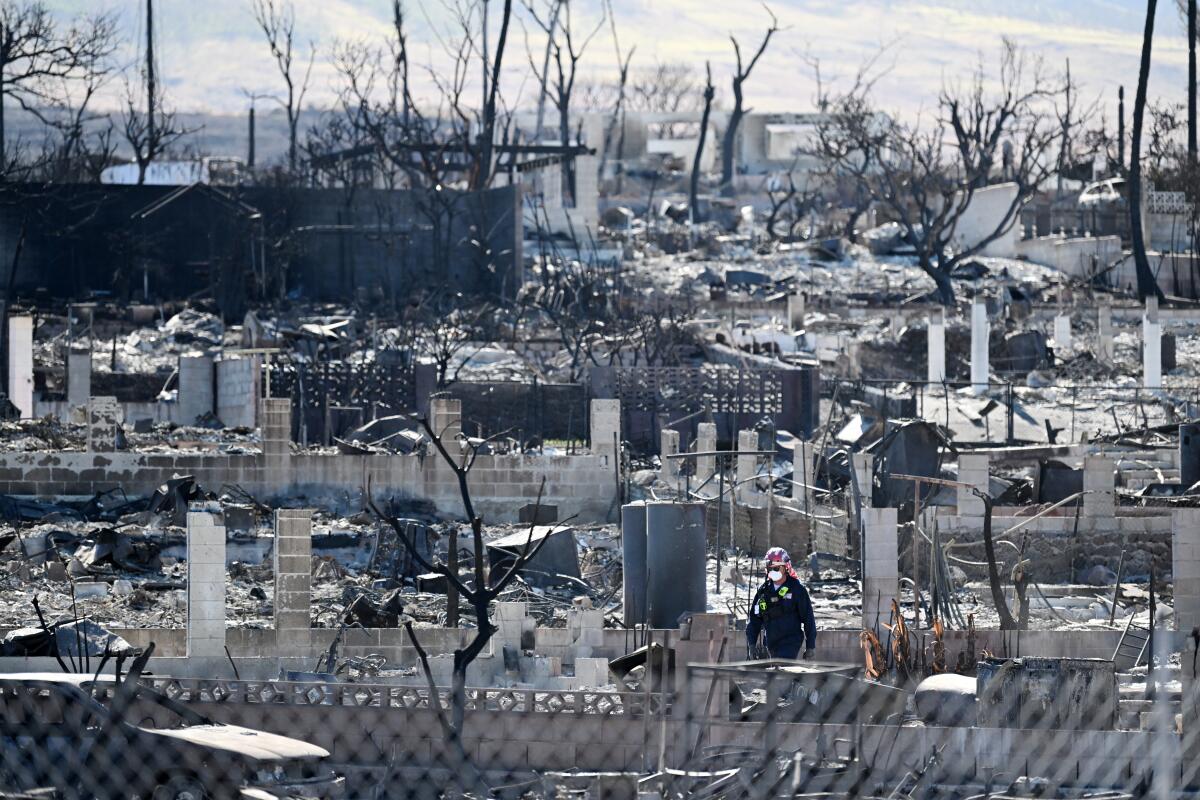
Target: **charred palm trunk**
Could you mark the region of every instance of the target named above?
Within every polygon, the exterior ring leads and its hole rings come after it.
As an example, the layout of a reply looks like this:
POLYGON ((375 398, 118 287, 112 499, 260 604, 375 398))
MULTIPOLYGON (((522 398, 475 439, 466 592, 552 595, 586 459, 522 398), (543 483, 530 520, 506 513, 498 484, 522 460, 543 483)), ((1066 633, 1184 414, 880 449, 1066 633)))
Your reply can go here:
POLYGON ((1138 86, 1134 104, 1129 179, 1129 203, 1131 218, 1131 240, 1135 265, 1139 299, 1143 300, 1151 296, 1162 297, 1147 257, 1142 218, 1142 173, 1140 160, 1141 142, 1151 63, 1153 32, 1157 0, 1148 0, 1139 72, 1138 86))

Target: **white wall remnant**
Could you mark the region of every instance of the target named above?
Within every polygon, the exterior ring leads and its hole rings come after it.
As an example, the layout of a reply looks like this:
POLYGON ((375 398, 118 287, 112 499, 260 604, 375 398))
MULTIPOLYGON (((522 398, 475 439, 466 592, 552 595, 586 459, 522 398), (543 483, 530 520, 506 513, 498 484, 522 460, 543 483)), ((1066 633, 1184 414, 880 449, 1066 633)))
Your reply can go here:
POLYGON ((19 411, 22 418, 30 418, 34 416, 33 392, 33 320, 32 316, 18 315, 9 318, 8 343, 8 393, 9 399, 19 411))
POLYGON ((946 378, 945 365, 945 312, 940 308, 933 311, 928 318, 927 332, 927 380, 931 383, 942 383, 946 378))
POLYGON ((971 316, 971 359, 970 368, 972 388, 976 394, 982 394, 987 391, 990 377, 989 358, 988 348, 989 344, 989 324, 986 306, 982 298, 976 297, 972 305, 971 316))
POLYGON ((1146 389, 1157 390, 1162 388, 1161 323, 1159 317, 1158 301, 1156 297, 1148 297, 1143 317, 1142 332, 1143 384, 1146 389))
POLYGON ((1003 183, 975 190, 967 206, 957 220, 952 243, 960 250, 975 247, 992 234, 1008 215, 1012 215, 1012 224, 1008 231, 989 243, 980 251, 980 255, 993 257, 1014 258, 1017 254, 1017 245, 1020 238, 1020 227, 1017 223, 1017 212, 1012 208, 1019 192, 1016 183, 1003 183))

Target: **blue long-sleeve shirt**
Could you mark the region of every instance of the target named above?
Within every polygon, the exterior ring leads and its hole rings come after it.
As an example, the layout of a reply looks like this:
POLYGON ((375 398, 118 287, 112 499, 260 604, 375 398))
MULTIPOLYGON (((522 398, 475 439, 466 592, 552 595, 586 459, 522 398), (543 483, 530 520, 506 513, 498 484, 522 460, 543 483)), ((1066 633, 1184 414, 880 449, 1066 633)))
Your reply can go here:
POLYGON ((802 642, 807 650, 815 649, 817 630, 814 611, 807 591, 798 579, 789 575, 778 588, 769 578, 758 590, 751 605, 747 629, 748 644, 753 647, 761 631, 765 634, 765 644, 772 655, 798 652, 802 642))

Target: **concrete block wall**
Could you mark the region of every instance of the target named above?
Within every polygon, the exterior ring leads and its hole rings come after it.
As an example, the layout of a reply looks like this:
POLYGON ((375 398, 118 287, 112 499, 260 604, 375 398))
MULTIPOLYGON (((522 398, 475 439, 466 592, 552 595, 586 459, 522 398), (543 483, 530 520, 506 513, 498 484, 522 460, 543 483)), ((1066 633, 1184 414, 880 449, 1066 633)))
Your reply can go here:
POLYGON ((274 599, 275 609, 276 649, 282 655, 306 655, 311 647, 311 564, 312 542, 312 511, 307 509, 276 509, 274 518, 275 536, 274 559, 275 588, 274 599))
POLYGON ((72 408, 86 405, 91 394, 91 377, 92 365, 90 352, 76 351, 70 351, 67 355, 67 405, 72 408))
POLYGON ((204 355, 184 355, 179 358, 178 398, 177 402, 179 423, 183 425, 193 425, 196 419, 215 411, 214 392, 214 362, 212 357, 204 355))
MULTIPOLYGON (((408 455, 340 455, 298 454, 282 460, 260 455, 143 453, 29 452, 0 452, 0 492, 26 496, 89 495, 121 485, 130 495, 149 493, 176 474, 194 475, 203 486, 215 487, 234 482, 263 499, 299 492, 343 492, 353 498, 370 482, 378 496, 430 500, 443 513, 461 513, 462 507, 457 480, 434 459, 408 455)), ((519 507, 535 501, 542 478, 547 479, 543 502, 558 506, 561 516, 579 515, 580 522, 605 520, 613 504, 616 490, 613 468, 606 457, 594 455, 557 455, 519 454, 478 456, 468 479, 477 510, 490 522, 516 522, 519 507)))
MULTIPOLYGON (((976 656, 985 649, 1002 657, 1034 656, 1109 659, 1121 637, 1121 630, 1025 631, 1018 641, 996 629, 976 629, 976 656)), ((532 628, 535 653, 541 656, 559 659, 563 665, 574 665, 581 644, 586 643, 592 652, 584 657, 611 659, 626 653, 635 645, 630 630, 609 629, 581 638, 582 625, 565 628, 532 628)), ((311 643, 307 653, 298 647, 277 648, 277 629, 227 628, 226 641, 235 659, 295 659, 308 665, 328 648, 338 630, 329 628, 310 629, 311 643)), ((417 657, 403 629, 360 629, 344 631, 340 651, 347 656, 383 655, 391 665, 413 666, 417 657)), ((819 659, 824 662, 862 665, 862 652, 859 637, 862 628, 820 630, 819 659)), ((183 657, 186 653, 186 629, 112 628, 113 632, 136 646, 144 647, 152 641, 161 657, 183 657)), ((463 646, 473 633, 470 629, 422 628, 418 636, 429 654, 448 654, 463 646)), ((967 631, 946 631, 945 644, 952 663, 968 646, 967 631)), ((679 630, 655 630, 654 642, 672 647, 678 644, 679 630)), ((726 650, 725 661, 741 659, 736 649, 726 650)), ((525 631, 523 620, 504 623, 525 631)), ((212 671, 190 673, 200 677, 211 677, 212 671)), ((276 667, 269 667, 269 677, 276 677, 276 667)), ((0 658, 0 669, 10 663, 0 658)), ((0 629, 0 635, 8 634, 8 629, 0 629)), ((223 652, 219 661, 226 663, 223 652)))
POLYGON ((255 428, 258 424, 259 399, 261 396, 261 371, 258 367, 259 362, 255 356, 247 358, 224 358, 216 362, 216 405, 217 415, 227 427, 255 428))
POLYGON ((596 399, 590 401, 590 448, 592 453, 610 460, 616 456, 614 446, 620 446, 621 418, 620 401, 611 399, 596 399))
POLYGON ((291 454, 291 428, 292 406, 290 398, 267 398, 262 401, 262 429, 261 433, 263 454, 269 461, 289 458, 291 454))
POLYGON ((811 549, 812 530, 810 520, 796 505, 796 501, 786 498, 776 498, 772 507, 769 533, 767 522, 768 510, 766 506, 759 507, 739 505, 734 509, 731 516, 730 506, 727 501, 719 514, 716 501, 711 501, 706 504, 705 516, 707 539, 711 546, 729 547, 731 540, 734 546, 752 551, 755 557, 764 554, 769 546, 780 546, 785 548, 796 562, 802 561, 811 549))
POLYGON ((87 403, 87 448, 90 453, 110 453, 116 451, 118 429, 121 423, 120 407, 115 397, 91 397, 87 403))
POLYGON ((226 534, 223 517, 219 510, 209 509, 206 504, 193 504, 187 514, 187 561, 188 567, 186 652, 188 657, 220 657, 225 655, 225 638, 226 534))

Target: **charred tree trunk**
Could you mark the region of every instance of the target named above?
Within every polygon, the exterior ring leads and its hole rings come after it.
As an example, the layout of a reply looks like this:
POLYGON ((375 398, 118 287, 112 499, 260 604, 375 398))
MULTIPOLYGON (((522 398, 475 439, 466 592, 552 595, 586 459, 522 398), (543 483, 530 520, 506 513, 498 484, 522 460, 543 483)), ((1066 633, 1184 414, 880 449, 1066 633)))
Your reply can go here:
POLYGON ((700 222, 698 211, 698 193, 700 172, 703 153, 706 141, 711 108, 715 93, 711 77, 711 64, 706 61, 706 84, 704 92, 704 107, 701 119, 698 141, 690 178, 689 197, 689 213, 692 223, 700 222))
POLYGON ((991 498, 978 492, 984 504, 983 535, 984 548, 987 561, 989 585, 992 598, 1000 619, 1000 630, 1016 630, 1018 626, 1007 605, 1001 585, 999 571, 997 563, 992 527, 993 515, 993 503, 991 498))
POLYGON ((740 83, 735 83, 735 105, 730 115, 727 127, 724 134, 722 145, 722 193, 727 196, 733 196, 734 192, 733 182, 735 169, 734 162, 734 150, 736 142, 737 131, 744 114, 742 106, 742 95, 740 83))
POLYGON ((1197 34, 1197 0, 1188 0, 1187 13, 1189 61, 1188 74, 1188 156, 1189 166, 1195 167, 1197 159, 1197 34))
POLYGON ((1136 272, 1138 297, 1142 301, 1151 296, 1162 297, 1148 260, 1142 220, 1142 192, 1141 143, 1151 61, 1154 24, 1157 0, 1147 0, 1147 9, 1140 64, 1138 86, 1134 104, 1129 179, 1129 199, 1132 246, 1136 272))
POLYGON ((777 19, 768 7, 767 12, 771 17, 771 23, 753 57, 744 66, 740 46, 736 38, 731 37, 736 59, 735 71, 732 80, 734 103, 723 139, 722 166, 722 193, 731 197, 734 193, 733 181, 734 175, 734 147, 740 123, 747 111, 745 107, 743 87, 757 63, 765 51, 773 35, 780 30, 777 19))

